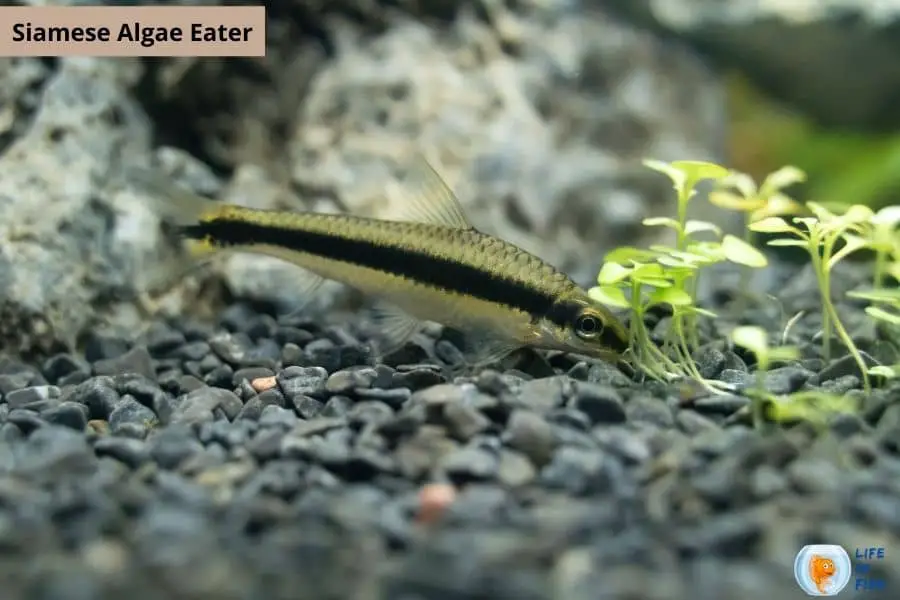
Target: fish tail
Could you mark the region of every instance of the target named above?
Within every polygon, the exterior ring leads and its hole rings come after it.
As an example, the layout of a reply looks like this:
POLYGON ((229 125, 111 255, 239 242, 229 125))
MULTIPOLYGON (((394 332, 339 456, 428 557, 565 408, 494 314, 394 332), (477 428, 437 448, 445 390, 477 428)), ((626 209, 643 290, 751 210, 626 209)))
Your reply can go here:
POLYGON ((180 187, 170 181, 158 172, 140 167, 133 167, 126 173, 127 181, 142 191, 152 206, 153 211, 163 220, 176 226, 181 235, 184 246, 193 255, 199 258, 215 253, 218 249, 207 239, 192 239, 184 235, 187 230, 203 222, 215 218, 230 208, 229 206, 202 196, 180 187))

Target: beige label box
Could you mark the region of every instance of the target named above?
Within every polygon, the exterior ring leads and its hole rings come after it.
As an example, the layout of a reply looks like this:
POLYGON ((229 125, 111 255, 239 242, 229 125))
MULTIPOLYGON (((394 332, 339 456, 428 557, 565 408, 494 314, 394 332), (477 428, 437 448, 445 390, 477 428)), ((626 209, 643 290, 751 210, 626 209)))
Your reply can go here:
POLYGON ((154 56, 187 57, 192 56, 265 57, 266 41, 266 14, 263 6, 217 6, 213 7, 171 6, 71 6, 11 7, 0 7, 0 56, 8 57, 23 56, 154 56))

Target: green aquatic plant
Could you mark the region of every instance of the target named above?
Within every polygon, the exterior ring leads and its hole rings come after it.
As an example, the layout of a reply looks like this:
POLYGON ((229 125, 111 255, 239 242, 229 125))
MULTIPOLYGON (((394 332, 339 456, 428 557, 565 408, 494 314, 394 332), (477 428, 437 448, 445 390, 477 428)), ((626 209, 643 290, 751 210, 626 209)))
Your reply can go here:
POLYGON ((676 232, 676 246, 655 245, 647 249, 624 247, 607 254, 597 280, 599 285, 588 292, 598 301, 630 310, 632 314, 630 329, 631 350, 636 362, 648 373, 657 378, 688 376, 703 381, 692 358, 692 350, 698 346, 697 316, 715 317, 714 313, 700 308, 697 303, 697 284, 702 269, 717 263, 727 261, 758 268, 767 266, 767 259, 758 250, 737 236, 725 234, 715 224, 686 219, 687 204, 695 193, 694 188, 699 181, 726 176, 727 170, 711 163, 684 161, 668 164, 657 161, 646 161, 647 166, 664 173, 672 179, 677 201, 677 218, 662 217, 646 219, 644 225, 668 227, 676 232), (661 304, 667 304, 672 309, 672 326, 661 350, 654 345, 642 319, 649 308, 661 304), (700 233, 712 235, 712 240, 696 239, 700 233))
POLYGON ((734 344, 751 352, 756 357, 757 365, 755 376, 755 387, 747 391, 752 401, 752 417, 754 426, 760 427, 763 421, 765 402, 773 398, 765 389, 765 375, 773 362, 780 361, 795 360, 800 356, 797 348, 793 346, 770 347, 767 333, 763 328, 755 326, 740 326, 732 330, 730 337, 734 344))
POLYGON ((765 375, 775 361, 797 360, 801 354, 796 346, 770 346, 768 336, 765 330, 756 326, 740 326, 733 329, 730 336, 733 343, 753 353, 757 361, 754 387, 744 391, 751 398, 751 414, 754 427, 761 428, 767 420, 781 423, 800 420, 807 421, 818 427, 826 425, 831 417, 840 413, 852 413, 858 410, 857 403, 851 398, 816 390, 805 390, 785 395, 778 396, 767 391, 764 386, 765 375))
POLYGON ((831 274, 835 266, 850 254, 864 247, 858 235, 872 216, 872 210, 862 205, 852 205, 845 213, 838 215, 813 202, 806 202, 807 206, 814 215, 806 217, 794 217, 790 225, 785 218, 773 216, 751 223, 750 228, 757 232, 787 235, 767 242, 772 246, 792 246, 804 249, 810 256, 818 284, 820 299, 822 304, 823 354, 826 360, 830 360, 832 331, 836 334, 857 363, 862 374, 864 388, 870 391, 870 383, 866 374, 867 366, 846 329, 842 324, 831 296, 831 274), (838 249, 840 241, 844 245, 838 249))

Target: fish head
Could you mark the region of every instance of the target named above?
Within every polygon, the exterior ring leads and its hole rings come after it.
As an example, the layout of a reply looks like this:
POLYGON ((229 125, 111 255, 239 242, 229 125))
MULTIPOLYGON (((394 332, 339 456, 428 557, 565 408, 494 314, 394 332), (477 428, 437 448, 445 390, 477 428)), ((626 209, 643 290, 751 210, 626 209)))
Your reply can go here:
POLYGON ((549 313, 537 323, 537 344, 549 348, 609 360, 616 359, 627 351, 629 344, 629 336, 626 327, 606 306, 589 297, 583 289, 556 300, 549 313))

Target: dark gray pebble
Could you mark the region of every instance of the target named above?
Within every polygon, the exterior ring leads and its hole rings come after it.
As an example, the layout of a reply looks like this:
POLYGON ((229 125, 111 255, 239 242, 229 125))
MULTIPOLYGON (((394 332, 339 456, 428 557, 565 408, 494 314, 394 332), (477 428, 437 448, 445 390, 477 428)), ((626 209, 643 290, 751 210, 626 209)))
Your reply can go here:
MULTIPOLYGON (((69 377, 75 374, 85 377, 89 376, 91 372, 90 365, 84 360, 78 357, 67 354, 58 354, 46 360, 42 366, 42 371, 44 375, 50 383, 59 384, 61 379, 69 377)), ((0 391, 2 391, 2 385, 0 385, 0 391)))
POLYGON ((269 406, 284 407, 285 403, 285 398, 279 389, 269 389, 255 396, 245 403, 237 416, 237 419, 247 419, 256 421, 262 416, 262 412, 269 406))
POLYGON ((115 433, 120 429, 122 425, 129 424, 143 427, 147 429, 151 429, 157 425, 157 417, 153 411, 139 402, 133 396, 125 395, 118 401, 109 417, 110 430, 115 433))
POLYGON ((346 396, 333 396, 325 403, 320 416, 327 417, 343 417, 347 415, 350 409, 354 405, 354 400, 346 396))
POLYGON ((230 420, 236 418, 243 406, 238 396, 229 390, 214 388, 200 388, 185 396, 175 407, 171 419, 171 423, 200 423, 217 419, 220 412, 226 418, 230 420))
POLYGON ((457 484, 490 480, 496 477, 499 466, 499 457, 494 453, 484 449, 472 446, 467 446, 454 451, 445 456, 441 463, 441 467, 452 481, 457 484))
POLYGON ((696 435, 702 432, 710 431, 718 428, 716 422, 705 416, 693 410, 679 410, 676 415, 676 421, 680 429, 690 436, 696 435))
POLYGON ((444 405, 443 410, 443 420, 451 436, 461 441, 467 441, 476 435, 485 431, 491 426, 491 420, 471 405, 461 402, 451 402, 444 405))
POLYGON ((746 370, 730 369, 723 369, 719 375, 719 380, 730 385, 734 386, 738 389, 742 389, 754 386, 756 381, 755 376, 750 374, 746 370))
POLYGON ((10 374, 4 374, 0 375, 0 393, 6 395, 12 392, 26 387, 32 384, 35 378, 34 374, 28 370, 24 370, 19 372, 10 374))
POLYGON ((296 395, 291 400, 295 410, 300 417, 304 419, 312 419, 318 416, 324 407, 324 403, 312 397, 303 395, 296 395))
POLYGON ((7 414, 6 419, 9 423, 15 424, 22 432, 28 434, 35 430, 45 427, 46 423, 38 413, 30 410, 22 409, 13 409, 7 414))
POLYGON ((708 345, 700 348, 694 353, 693 358, 696 364, 700 374, 705 379, 713 379, 717 377, 726 366, 726 355, 718 348, 712 345, 708 345))
POLYGON ((750 399, 746 397, 730 394, 714 394, 707 397, 698 399, 693 402, 693 407, 697 412, 705 414, 724 415, 731 415, 750 404, 750 399))
POLYGON ((610 385, 616 387, 627 387, 631 385, 631 380, 614 365, 604 362, 599 362, 591 365, 588 375, 588 382, 606 385, 610 385))
POLYGON ((513 411, 509 418, 503 436, 505 443, 526 455, 539 468, 549 462, 556 448, 556 438, 552 425, 534 411, 521 409, 513 411))
MULTIPOLYGON (((862 374, 854 358, 849 354, 841 358, 834 360, 818 373, 818 380, 821 383, 851 375, 860 378, 862 374)), ((879 364, 877 360, 865 352, 859 351, 865 364, 869 367, 877 366, 879 364)))
POLYGON ((620 423, 626 421, 626 415, 621 395, 613 386, 584 382, 576 382, 574 395, 570 401, 571 406, 588 416, 592 423, 620 423))
POLYGON ((66 401, 41 413, 41 417, 50 424, 64 426, 77 431, 84 431, 87 425, 89 414, 88 408, 84 405, 78 403, 66 401))
POLYGON ((86 440, 85 436, 66 427, 47 425, 36 430, 27 438, 16 458, 16 471, 51 482, 56 478, 69 477, 75 474, 92 472, 96 466, 96 457, 86 440))
POLYGON ((203 451, 203 446, 188 426, 171 425, 166 428, 153 432, 147 439, 147 447, 153 460, 163 469, 175 469, 190 457, 203 451))
POLYGON ((768 371, 765 375, 764 382, 765 389, 770 393, 778 395, 789 394, 800 390, 807 381, 814 373, 800 367, 792 366, 785 366, 768 371))
POLYGON ((82 404, 88 407, 90 413, 89 418, 93 420, 107 420, 119 399, 119 394, 113 387, 114 383, 111 379, 97 378, 92 378, 76 386, 70 393, 62 399, 82 404))
POLYGON ((378 374, 374 368, 368 367, 351 367, 332 373, 328 378, 325 385, 326 391, 332 394, 347 394, 358 389, 362 389, 369 388, 374 382, 378 374))
POLYGON ((155 379, 156 373, 152 358, 145 346, 138 346, 117 357, 99 360, 93 363, 93 371, 95 375, 113 375, 127 373, 136 373, 151 379, 155 379))
POLYGON ((6 403, 13 409, 20 408, 39 412, 51 408, 56 405, 61 394, 59 388, 55 386, 44 385, 42 386, 34 386, 16 390, 6 394, 6 403))
POLYGON ((91 333, 88 337, 85 343, 84 352, 86 360, 91 363, 116 358, 122 356, 130 350, 132 345, 129 341, 116 336, 105 335, 103 334, 91 333))
MULTIPOLYGON (((399 388, 407 388, 413 391, 424 389, 444 382, 445 378, 441 372, 428 368, 418 368, 413 370, 404 372, 393 372, 391 378, 390 387, 399 388)), ((389 387, 379 382, 379 387, 389 387)))
POLYGON ((830 379, 822 383, 820 387, 824 392, 839 395, 843 395, 850 391, 861 387, 861 382, 860 378, 854 375, 847 375, 833 379, 830 379))
POLYGON ((539 478, 541 484, 549 488, 564 490, 573 495, 582 495, 607 492, 612 486, 611 478, 616 475, 612 466, 613 458, 595 449, 590 449, 567 446, 558 449, 550 463, 542 469, 539 478))
POLYGON ((356 389, 356 395, 359 399, 376 400, 384 402, 393 408, 398 409, 404 405, 411 397, 411 391, 405 388, 388 389, 372 388, 370 389, 356 389))
POLYGON ((251 367, 247 368, 242 368, 235 371, 232 377, 232 386, 239 386, 243 381, 251 382, 256 379, 275 376, 275 372, 271 369, 264 367, 251 367))
POLYGON ((94 450, 98 457, 107 456, 113 458, 134 469, 147 462, 150 458, 150 453, 146 443, 142 440, 116 436, 109 436, 98 439, 94 444, 94 450))
POLYGON ((527 381, 520 386, 519 401, 529 407, 539 412, 545 412, 561 406, 572 392, 573 380, 565 376, 557 376, 527 381))
POLYGON ((158 322, 154 322, 144 334, 143 340, 150 354, 155 357, 162 357, 182 346, 186 344, 186 339, 184 333, 164 323, 158 322))
POLYGON ((307 330, 294 327, 288 327, 282 326, 277 329, 274 339, 281 345, 292 344, 301 348, 316 338, 315 336, 307 330))
POLYGON ((290 366, 278 373, 276 381, 287 399, 291 400, 299 396, 306 396, 319 399, 325 398, 325 387, 328 377, 328 372, 322 367, 312 367, 290 366))
POLYGON ((641 394, 639 394, 631 397, 625 405, 625 410, 629 421, 643 422, 652 424, 662 428, 668 428, 674 425, 675 419, 671 408, 667 405, 665 401, 659 398, 641 394))
POLYGON ((287 429, 291 428, 297 423, 298 418, 294 411, 281 406, 270 404, 265 407, 260 415, 259 422, 260 427, 273 427, 287 429))
POLYGON ((387 422, 394 417, 394 410, 386 403, 379 401, 367 401, 358 402, 352 406, 348 412, 347 416, 351 424, 362 425, 379 425, 387 422))

